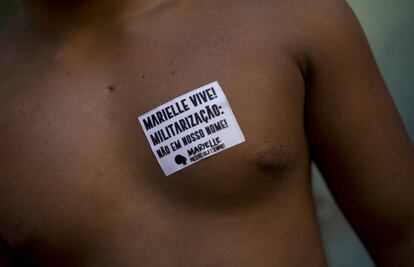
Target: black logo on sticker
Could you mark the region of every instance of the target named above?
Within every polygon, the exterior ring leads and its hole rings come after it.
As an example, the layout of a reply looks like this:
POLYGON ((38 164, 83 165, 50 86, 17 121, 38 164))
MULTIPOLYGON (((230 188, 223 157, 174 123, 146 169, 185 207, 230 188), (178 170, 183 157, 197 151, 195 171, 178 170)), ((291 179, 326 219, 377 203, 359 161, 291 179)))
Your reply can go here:
POLYGON ((179 165, 184 165, 184 167, 187 163, 187 158, 179 154, 175 157, 175 162, 179 165))

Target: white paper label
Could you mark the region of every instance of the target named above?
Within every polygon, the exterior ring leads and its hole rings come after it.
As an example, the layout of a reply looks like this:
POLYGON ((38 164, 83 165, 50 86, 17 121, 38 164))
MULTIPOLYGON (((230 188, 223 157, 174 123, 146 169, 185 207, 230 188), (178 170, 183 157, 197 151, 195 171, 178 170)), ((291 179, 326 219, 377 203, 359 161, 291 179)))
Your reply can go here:
POLYGON ((244 142, 245 139, 219 83, 216 81, 187 93, 168 102, 139 117, 138 118, 153 152, 166 176, 167 176, 189 166, 201 160, 244 142))

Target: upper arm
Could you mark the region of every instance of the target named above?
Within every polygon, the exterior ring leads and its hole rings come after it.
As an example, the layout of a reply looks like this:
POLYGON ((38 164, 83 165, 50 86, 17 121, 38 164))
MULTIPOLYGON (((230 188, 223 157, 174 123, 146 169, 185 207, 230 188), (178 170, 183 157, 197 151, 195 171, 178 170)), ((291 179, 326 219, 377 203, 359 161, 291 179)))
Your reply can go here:
POLYGON ((312 35, 306 45, 308 70, 307 77, 306 113, 305 120, 313 157, 324 176, 337 201, 372 253, 378 252, 385 243, 391 244, 406 239, 413 230, 414 212, 412 205, 414 198, 414 150, 385 84, 378 69, 368 44, 359 24, 350 8, 343 1, 333 0, 323 0, 313 5, 316 13, 309 18, 308 31, 312 35))

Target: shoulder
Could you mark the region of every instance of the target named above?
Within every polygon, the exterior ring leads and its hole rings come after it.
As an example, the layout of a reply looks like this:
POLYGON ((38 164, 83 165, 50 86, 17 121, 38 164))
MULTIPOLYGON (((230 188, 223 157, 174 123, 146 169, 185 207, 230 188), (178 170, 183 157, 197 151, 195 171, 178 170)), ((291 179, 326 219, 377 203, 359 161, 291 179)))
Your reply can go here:
POLYGON ((267 38, 271 41, 273 39, 279 42, 282 38, 291 44, 300 46, 303 51, 308 54, 313 52, 313 50, 336 50, 339 46, 357 41, 365 42, 365 38, 357 18, 346 0, 265 0, 247 1, 234 0, 232 1, 220 1, 220 3, 214 4, 215 1, 210 2, 211 7, 216 8, 220 5, 221 15, 227 17, 227 22, 234 22, 233 27, 238 28, 243 26, 252 30, 248 32, 253 34, 258 33, 267 34, 267 38))
POLYGON ((227 10, 233 10, 243 16, 248 14, 252 19, 261 18, 268 21, 269 23, 277 21, 282 18, 289 18, 292 23, 292 27, 296 23, 297 26, 301 26, 305 28, 315 27, 321 29, 328 27, 343 26, 347 25, 351 27, 355 25, 356 20, 352 9, 346 0, 267 0, 246 1, 235 0, 231 1, 221 1, 225 3, 220 4, 224 12, 227 10))
POLYGON ((328 61, 344 60, 349 56, 359 51, 364 53, 369 51, 369 46, 362 28, 352 9, 345 0, 320 0, 316 1, 308 0, 303 0, 299 1, 293 1, 298 5, 291 8, 295 10, 296 23, 301 37, 302 50, 307 60, 309 65, 324 65, 328 61))
POLYGON ((350 58, 357 56, 361 58, 365 58, 369 57, 370 48, 362 28, 354 12, 346 0, 291 0, 287 1, 267 0, 268 10, 272 10, 274 17, 268 17, 269 28, 278 28, 277 24, 282 20, 284 24, 284 32, 290 38, 297 49, 302 61, 305 74, 313 75, 326 69, 328 65, 332 66, 343 63, 348 64, 350 58))

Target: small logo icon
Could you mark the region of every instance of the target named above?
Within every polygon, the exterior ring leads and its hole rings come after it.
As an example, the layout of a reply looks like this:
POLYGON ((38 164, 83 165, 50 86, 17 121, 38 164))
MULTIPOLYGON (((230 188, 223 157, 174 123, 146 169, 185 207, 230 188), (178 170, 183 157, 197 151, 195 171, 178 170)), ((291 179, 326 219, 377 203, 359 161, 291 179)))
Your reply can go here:
POLYGON ((175 162, 179 165, 184 165, 184 167, 187 163, 187 158, 179 154, 175 157, 175 162))

